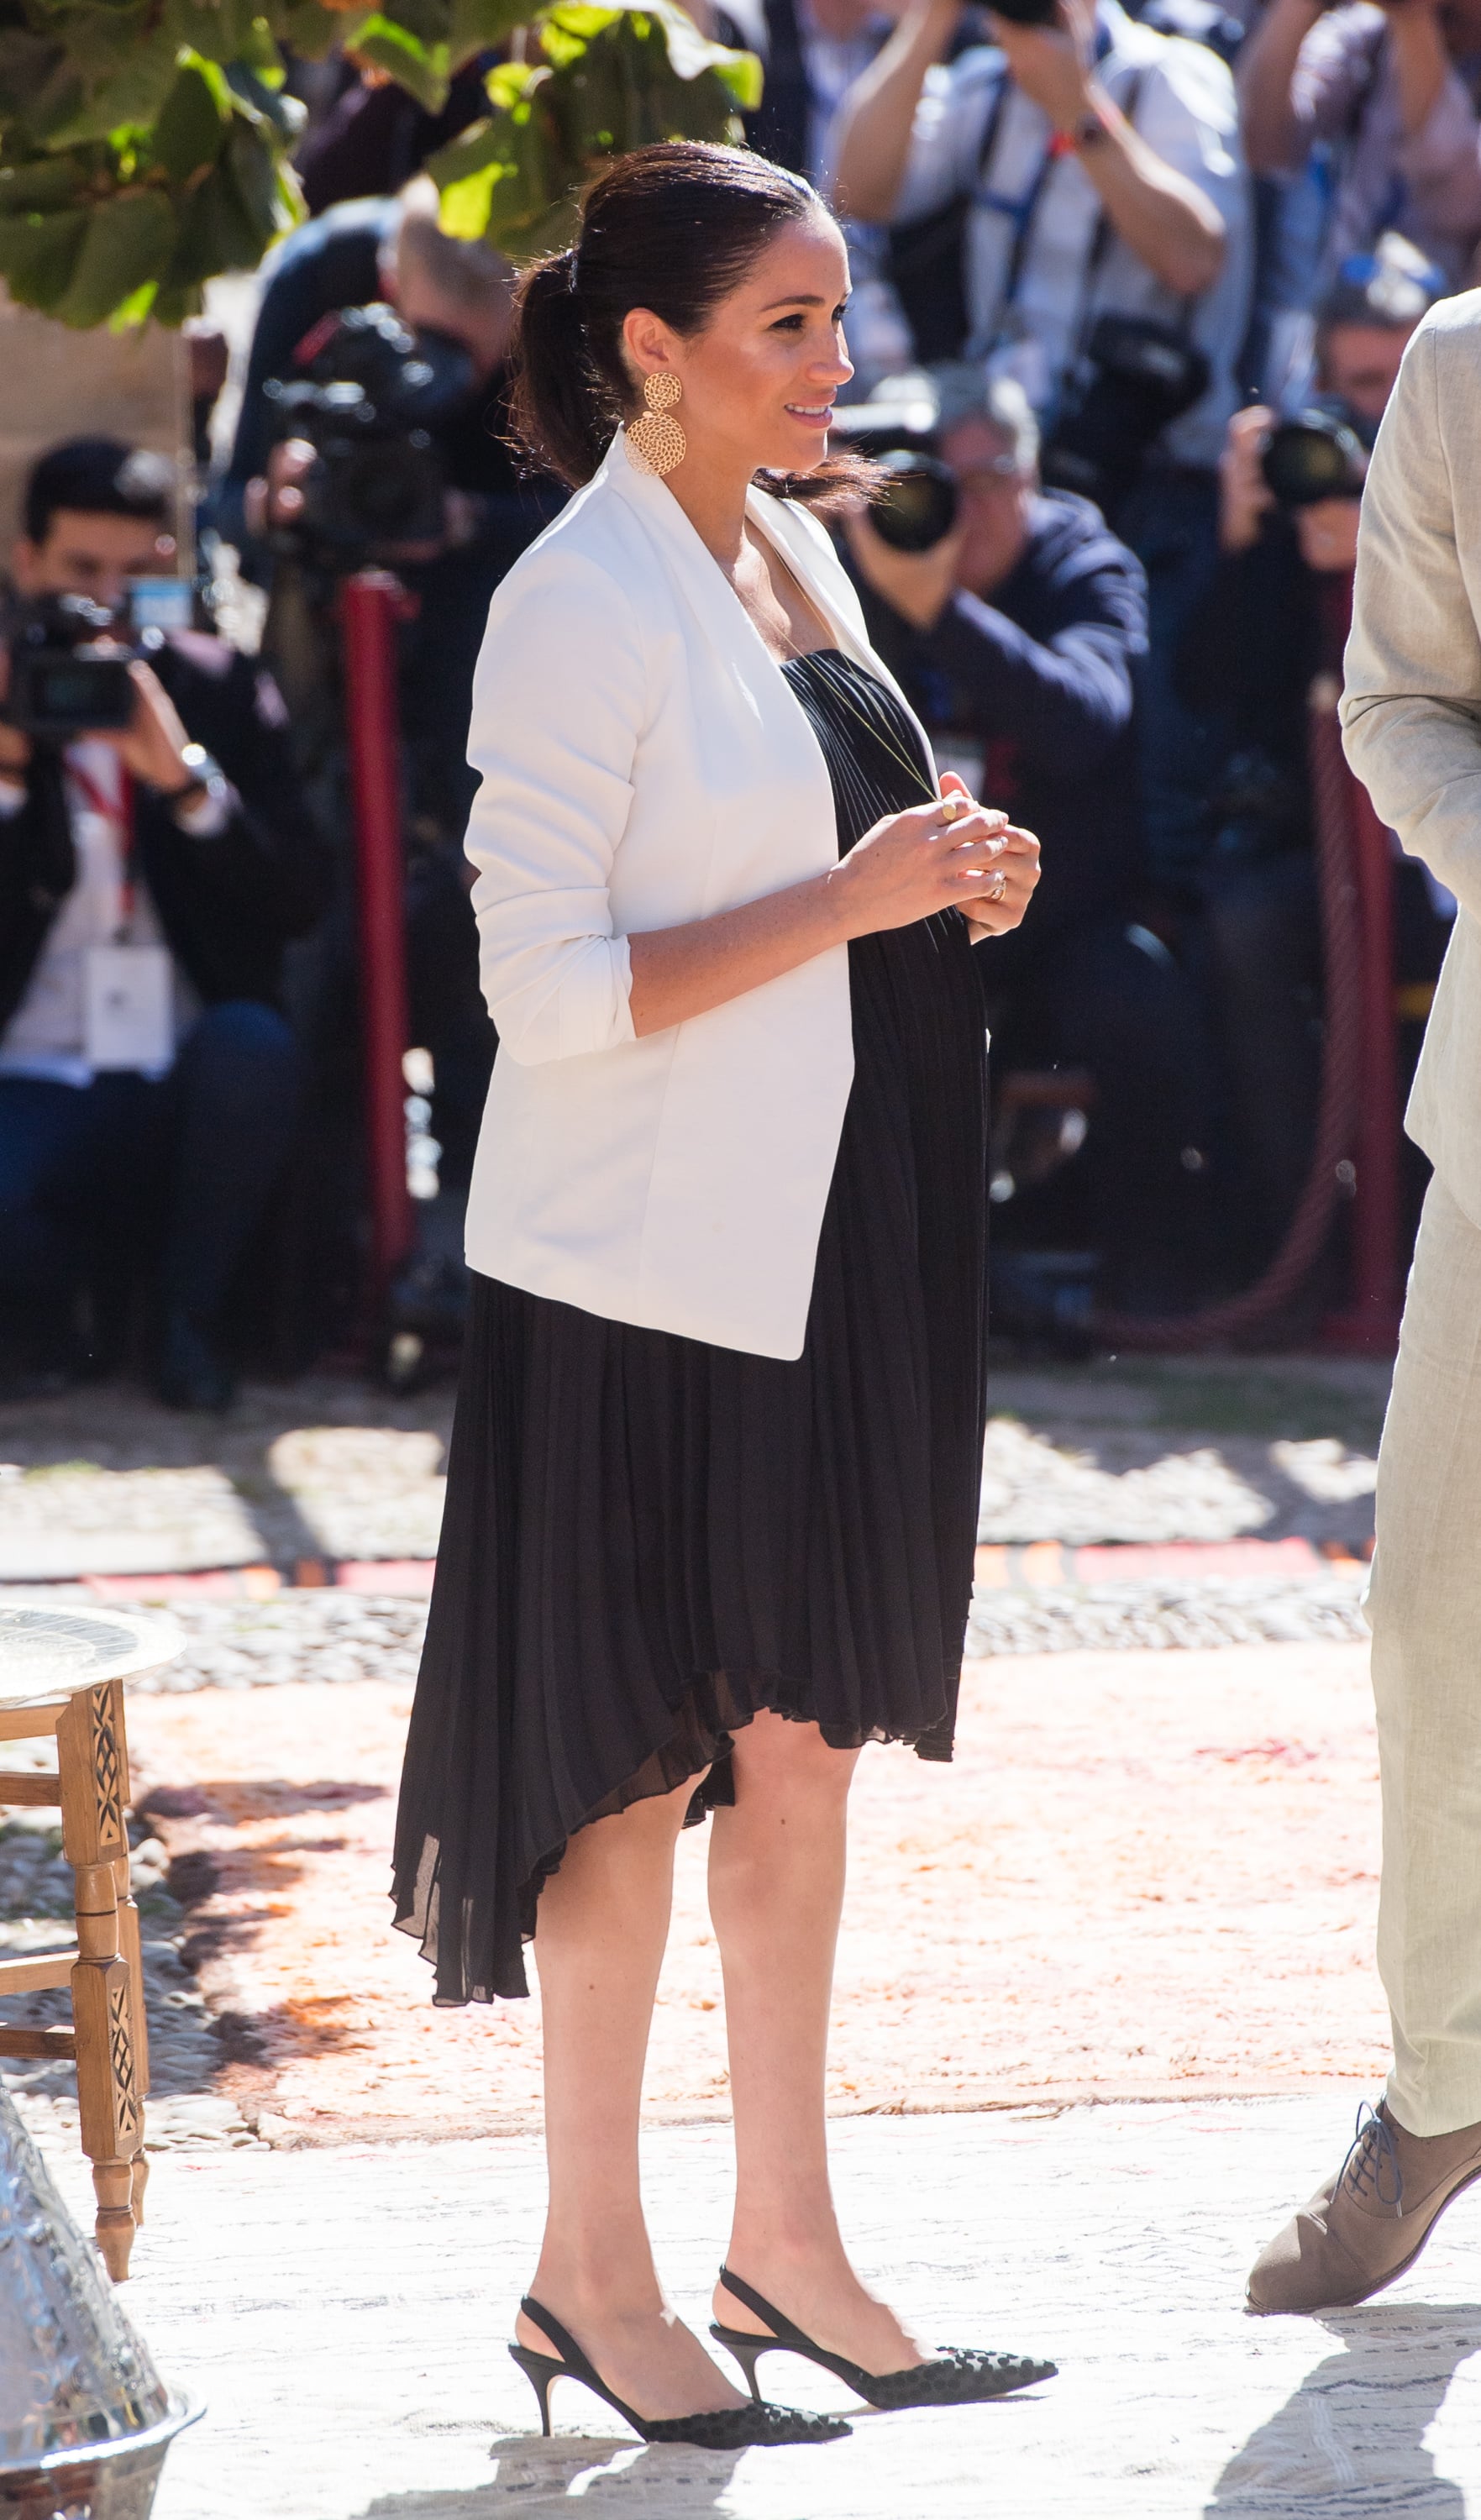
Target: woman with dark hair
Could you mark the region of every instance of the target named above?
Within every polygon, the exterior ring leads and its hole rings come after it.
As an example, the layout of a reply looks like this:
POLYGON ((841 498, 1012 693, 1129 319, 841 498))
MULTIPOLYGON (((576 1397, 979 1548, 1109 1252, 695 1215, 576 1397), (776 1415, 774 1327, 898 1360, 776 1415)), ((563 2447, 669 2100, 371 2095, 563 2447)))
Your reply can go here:
POLYGON ((468 1213, 473 1306, 451 1453, 444 1531, 403 1780, 397 1843, 397 1923, 420 1936, 442 2004, 525 1995, 520 1937, 533 1934, 542 1997, 551 2209, 514 2352, 548 2411, 553 2377, 579 2375, 650 2437, 738 2445, 832 2437, 843 2427, 760 2402, 753 2366, 772 2348, 814 2358, 877 2406, 972 2401, 1028 2384, 1053 2366, 998 2354, 922 2352, 850 2269, 828 2187, 823 2071, 851 1774, 868 1739, 948 1759, 972 1565, 984 1410, 985 1077, 973 941, 1017 925, 1037 878, 1037 843, 935 775, 925 736, 869 644, 851 585, 807 503, 851 478, 826 459, 831 402, 850 374, 841 326, 849 280, 842 236, 807 183, 742 152, 668 143, 618 161, 588 194, 577 247, 533 268, 520 291, 516 419, 530 451, 580 492, 495 596, 474 691, 471 759, 483 778, 469 835, 487 998, 501 1037, 468 1213), (738 2160, 736 2210, 712 2328, 751 2381, 748 2403, 663 2301, 643 2219, 637 2159, 641 2082, 681 1826, 713 1813, 708 1891, 724 1972, 738 2160))

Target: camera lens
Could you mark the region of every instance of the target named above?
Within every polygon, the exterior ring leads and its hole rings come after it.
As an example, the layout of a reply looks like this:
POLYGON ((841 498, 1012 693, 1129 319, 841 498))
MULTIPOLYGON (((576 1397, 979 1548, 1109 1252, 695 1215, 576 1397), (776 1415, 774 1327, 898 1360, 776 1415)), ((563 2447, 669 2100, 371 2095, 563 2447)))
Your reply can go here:
POLYGON ((955 480, 949 469, 934 457, 902 449, 880 459, 885 480, 871 511, 872 521, 883 540, 899 551, 920 553, 931 549, 951 531, 957 518, 958 499, 955 480))
POLYGON ((1262 454, 1262 470, 1268 486, 1281 506, 1299 508, 1330 498, 1354 497, 1360 493, 1367 468, 1363 445, 1353 430, 1334 414, 1313 409, 1274 428, 1262 454))

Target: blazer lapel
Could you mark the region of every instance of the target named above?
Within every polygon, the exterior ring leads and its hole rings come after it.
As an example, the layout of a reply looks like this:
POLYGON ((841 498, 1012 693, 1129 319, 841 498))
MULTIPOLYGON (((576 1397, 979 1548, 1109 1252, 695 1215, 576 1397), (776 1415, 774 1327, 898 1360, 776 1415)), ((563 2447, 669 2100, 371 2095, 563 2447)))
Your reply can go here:
MULTIPOLYGON (((677 500, 659 478, 637 472, 627 455, 624 430, 618 429, 592 486, 605 481, 638 511, 662 546, 701 628, 726 657, 742 669, 762 707, 778 706, 805 727, 806 715, 743 606, 677 500)), ((839 648, 891 691, 914 725, 934 774, 934 758, 927 733, 892 674, 841 609, 805 529, 788 531, 785 503, 753 487, 747 497, 747 518, 784 559, 828 626, 839 648)))
MULTIPOLYGON (((917 732, 934 774, 934 754, 927 732, 890 669, 835 602, 835 593, 804 529, 788 531, 786 503, 752 487, 747 500, 747 518, 783 557, 830 629, 840 649, 892 692, 917 732)), ((840 578, 843 574, 841 561, 837 564, 840 578)))

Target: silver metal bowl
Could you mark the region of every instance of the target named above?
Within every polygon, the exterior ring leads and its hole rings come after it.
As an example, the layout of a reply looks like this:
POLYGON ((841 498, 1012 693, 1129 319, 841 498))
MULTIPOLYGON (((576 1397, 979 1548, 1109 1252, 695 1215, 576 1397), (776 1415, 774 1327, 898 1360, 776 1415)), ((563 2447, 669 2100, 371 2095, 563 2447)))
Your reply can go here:
POLYGON ((169 2440, 201 2411, 185 2398, 167 2389, 122 2309, 95 2248, 74 2226, 10 2097, 0 2090, 0 2520, 148 2520, 169 2440))

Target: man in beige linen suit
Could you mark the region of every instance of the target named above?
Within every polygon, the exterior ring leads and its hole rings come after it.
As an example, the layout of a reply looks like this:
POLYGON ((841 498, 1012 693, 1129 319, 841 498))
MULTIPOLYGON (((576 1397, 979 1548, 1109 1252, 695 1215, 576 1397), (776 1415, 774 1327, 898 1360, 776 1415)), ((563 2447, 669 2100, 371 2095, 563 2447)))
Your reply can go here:
POLYGON ((1383 1856, 1377 1958, 1392 2015, 1394 2061, 1385 2095, 1333 2179, 1264 2250, 1249 2278, 1250 2307, 1262 2312, 1343 2308, 1380 2290, 1416 2258, 1443 2208, 1481 2172, 1481 291, 1436 305, 1415 332, 1380 430, 1366 487, 1342 714, 1347 756, 1382 818, 1457 897, 1459 906, 1406 1123, 1436 1168, 1421 1221, 1378 1467, 1376 1557, 1369 1600, 1382 1781, 1383 1856))

